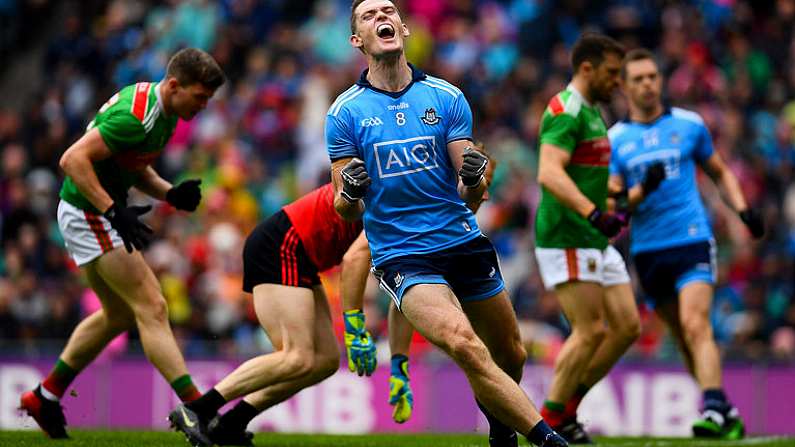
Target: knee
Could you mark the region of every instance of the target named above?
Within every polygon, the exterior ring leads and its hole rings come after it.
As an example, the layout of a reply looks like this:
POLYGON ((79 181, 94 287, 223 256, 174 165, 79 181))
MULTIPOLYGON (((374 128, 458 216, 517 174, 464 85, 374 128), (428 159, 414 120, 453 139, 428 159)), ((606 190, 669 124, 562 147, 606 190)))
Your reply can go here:
POLYGON ((605 328, 604 323, 600 320, 596 320, 574 328, 573 335, 576 335, 581 345, 590 347, 594 349, 599 346, 606 336, 607 332, 605 328))
POLYGON ((315 365, 314 358, 311 352, 307 352, 304 350, 292 350, 285 353, 284 366, 290 377, 300 377, 312 373, 315 365))
POLYGON ((168 324, 168 306, 165 298, 161 295, 157 295, 142 301, 135 309, 135 319, 140 322, 143 321, 148 323, 163 324, 168 324))
POLYGON ((621 340, 629 344, 634 343, 639 337, 641 333, 641 326, 640 322, 638 318, 631 318, 626 321, 622 322, 617 331, 621 340))
POLYGON ((449 333, 445 349, 452 358, 461 366, 468 369, 476 369, 480 368, 486 363, 489 356, 487 348, 474 332, 471 328, 464 327, 464 325, 456 325, 449 333))
POLYGON ((681 323, 684 341, 688 343, 704 340, 712 337, 712 329, 710 321, 705 315, 697 314, 683 317, 681 323))

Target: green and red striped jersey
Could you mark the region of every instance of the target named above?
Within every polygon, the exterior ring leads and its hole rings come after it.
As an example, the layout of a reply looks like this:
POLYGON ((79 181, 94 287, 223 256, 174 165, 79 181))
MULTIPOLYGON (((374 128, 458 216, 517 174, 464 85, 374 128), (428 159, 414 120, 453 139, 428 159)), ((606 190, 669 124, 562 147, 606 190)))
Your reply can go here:
MULTIPOLYGON (((552 98, 544 112, 541 122, 539 144, 550 144, 569 152, 571 156, 570 161, 565 170, 583 194, 602 210, 606 208, 608 169, 611 151, 606 126, 597 107, 588 103, 585 98, 570 84, 566 89, 552 98)), ((564 205, 547 190, 542 187, 542 194, 536 218, 536 246, 546 248, 592 248, 605 249, 608 243, 607 238, 576 212, 564 205)))
MULTIPOLYGON (((178 120, 177 116, 166 116, 160 96, 159 83, 141 82, 124 88, 110 98, 100 109, 88 126, 86 131, 96 128, 113 155, 107 159, 95 162, 93 166, 100 183, 113 199, 115 203, 125 205, 129 188, 136 184, 142 171, 154 161, 161 153, 174 131, 178 120)), ((95 213, 99 213, 79 190, 73 180, 67 176, 60 191, 60 197, 65 201, 81 209, 95 213)))

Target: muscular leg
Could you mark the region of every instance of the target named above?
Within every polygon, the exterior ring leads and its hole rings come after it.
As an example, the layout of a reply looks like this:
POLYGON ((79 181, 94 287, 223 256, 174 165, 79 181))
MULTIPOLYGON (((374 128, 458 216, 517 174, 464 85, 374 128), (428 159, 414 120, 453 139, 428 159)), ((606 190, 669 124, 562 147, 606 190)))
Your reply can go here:
POLYGON ((411 340, 413 335, 413 328, 406 318, 402 315, 393 302, 390 305, 388 316, 388 338, 391 356, 399 355, 409 356, 411 340))
POLYGON ((102 308, 81 321, 72 333, 60 357, 67 364, 78 371, 83 369, 96 358, 110 341, 123 332, 135 326, 135 318, 130 307, 116 293, 112 291, 104 281, 96 272, 93 263, 82 268, 92 288, 99 298, 102 304, 102 308))
POLYGON ((407 319, 424 337, 443 350, 460 366, 466 375, 476 397, 494 416, 519 432, 527 434, 542 418, 529 399, 515 381, 498 367, 490 355, 486 346, 477 336, 452 291, 446 285, 432 284, 419 284, 410 288, 404 295, 402 309, 407 319))
POLYGON ((526 358, 526 352, 522 344, 515 313, 506 291, 502 291, 497 295, 486 300, 466 303, 462 303, 462 307, 474 330, 478 337, 484 342, 496 364, 512 378, 517 384, 521 379, 526 358))
POLYGON ((681 353, 687 368, 691 375, 696 378, 693 356, 688 345, 685 341, 682 326, 679 317, 680 313, 679 302, 675 297, 656 307, 655 312, 663 321, 668 327, 681 353))
POLYGON ((311 289, 273 284, 261 284, 253 288, 253 295, 255 310, 261 325, 271 337, 273 344, 278 350, 270 354, 255 357, 242 364, 214 387, 227 401, 275 384, 304 377, 314 369, 314 333, 313 328, 317 320, 316 316, 317 298, 311 289))
MULTIPOLYGON (((316 384, 324 380, 335 373, 339 367, 340 356, 339 349, 337 345, 328 303, 322 285, 314 288, 314 303, 315 321, 313 327, 314 360, 312 369, 306 376, 271 385, 247 395, 244 400, 261 412, 287 399, 303 389, 316 384)), ((282 349, 284 344, 284 335, 279 327, 272 327, 273 333, 266 328, 270 339, 276 349, 282 349)))
POLYGON ((187 368, 170 327, 166 300, 163 296, 157 278, 145 262, 140 252, 127 253, 123 247, 113 250, 100 257, 95 263, 95 272, 115 294, 122 298, 131 309, 139 332, 144 351, 148 359, 160 372, 170 384, 176 379, 187 375, 187 368))
POLYGON ((702 389, 717 389, 721 387, 721 367, 719 351, 715 342, 711 323, 709 319, 713 290, 711 285, 703 282, 691 282, 683 287, 680 291, 679 308, 679 316, 684 337, 684 341, 692 354, 694 376, 702 389))
MULTIPOLYGON (((476 334, 483 340, 496 364, 512 378, 516 383, 520 382, 526 357, 526 352, 522 344, 515 313, 507 294, 504 290, 487 300, 466 303, 462 304, 463 309, 471 323, 476 334)), ((508 427, 495 417, 478 401, 478 405, 489 423, 489 429, 490 445, 516 445, 516 434, 512 428, 508 427)))
POLYGON ((604 290, 600 284, 588 282, 574 281, 557 286, 556 293, 564 313, 570 323, 572 330, 556 359, 555 372, 548 396, 549 401, 562 404, 568 401, 574 394, 582 378, 582 374, 605 337, 604 314, 604 290))
POLYGON ((605 336, 585 370, 580 383, 589 388, 605 377, 612 367, 640 335, 640 319, 632 290, 629 284, 619 284, 605 287, 604 312, 608 328, 605 336))

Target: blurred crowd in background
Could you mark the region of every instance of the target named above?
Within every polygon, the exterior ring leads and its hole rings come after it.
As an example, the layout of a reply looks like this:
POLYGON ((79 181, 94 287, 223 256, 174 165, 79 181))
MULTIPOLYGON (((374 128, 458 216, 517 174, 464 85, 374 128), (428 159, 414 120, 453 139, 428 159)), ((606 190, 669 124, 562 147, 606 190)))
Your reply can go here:
MULTIPOLYGON (((65 252, 55 216, 62 175, 57 166, 60 155, 82 133, 98 107, 118 89, 139 80, 161 80, 168 57, 183 45, 210 50, 230 78, 204 112, 190 122, 181 122, 155 168, 171 181, 201 177, 204 202, 191 216, 160 203, 146 219, 157 235, 144 254, 161 281, 174 328, 189 357, 250 355, 270 348, 258 325, 249 299, 241 292, 241 248, 249 229, 286 203, 330 179, 323 134, 325 114, 334 97, 353 83, 365 65, 362 57, 348 45, 350 0, 129 0, 64 2, 0 0, 0 24, 0 46, 6 67, 29 51, 37 51, 41 82, 17 109, 0 103, 0 225, 3 231, 0 264, 0 354, 57 354, 77 321, 98 307, 96 299, 65 252)), ((489 200, 478 215, 483 229, 495 242, 532 361, 552 362, 567 331, 555 298, 543 290, 532 253, 534 211, 540 197, 536 175, 538 123, 548 100, 569 81, 569 48, 584 30, 607 32, 629 47, 645 46, 655 51, 666 79, 667 102, 699 112, 711 128, 715 146, 736 173, 752 206, 763 210, 771 231, 761 243, 752 241, 737 216, 721 202, 719 192, 706 176, 699 179, 704 199, 711 213, 719 249, 719 275, 712 318, 716 336, 728 360, 795 362, 795 185, 795 0, 744 1, 740 0, 622 0, 599 2, 580 0, 407 0, 399 4, 411 32, 407 48, 408 59, 426 71, 461 87, 474 112, 475 134, 499 162, 489 200)), ((645 303, 641 290, 636 287, 644 321, 643 334, 628 356, 635 359, 669 361, 677 357, 674 345, 645 303)), ((371 284, 366 295, 368 324, 381 341, 385 340, 388 300, 371 284)), ((336 271, 323 274, 336 318, 340 315, 336 271)), ((627 107, 619 94, 603 114, 609 124, 623 117, 627 107)), ((129 347, 120 339, 116 351, 136 350, 133 333, 129 347)), ((150 200, 133 194, 131 204, 150 200)), ((626 236, 616 243, 626 249, 626 236)), ((416 353, 428 349, 419 342, 416 353)))

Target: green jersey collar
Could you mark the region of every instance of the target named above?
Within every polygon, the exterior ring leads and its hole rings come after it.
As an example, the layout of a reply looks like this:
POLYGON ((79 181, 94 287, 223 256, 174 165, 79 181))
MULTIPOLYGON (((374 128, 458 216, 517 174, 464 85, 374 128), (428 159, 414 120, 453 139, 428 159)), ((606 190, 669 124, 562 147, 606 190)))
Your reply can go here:
POLYGON ((570 92, 581 100, 583 104, 587 106, 588 107, 593 107, 593 106, 573 85, 572 83, 569 83, 567 87, 566 86, 566 90, 570 92))

